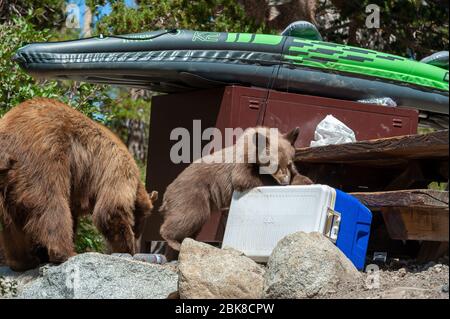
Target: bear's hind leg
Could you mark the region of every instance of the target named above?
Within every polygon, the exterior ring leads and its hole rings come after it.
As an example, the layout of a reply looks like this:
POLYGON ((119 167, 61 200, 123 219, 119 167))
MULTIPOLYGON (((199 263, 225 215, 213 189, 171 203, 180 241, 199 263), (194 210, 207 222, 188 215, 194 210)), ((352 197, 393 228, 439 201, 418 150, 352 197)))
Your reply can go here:
POLYGON ((6 263, 13 271, 23 271, 35 268, 40 264, 39 259, 33 253, 33 245, 30 238, 22 231, 18 229, 12 222, 11 224, 3 225, 3 229, 0 233, 0 245, 2 246, 6 263))
POLYGON ((160 233, 163 239, 167 241, 168 245, 175 250, 179 252, 182 241, 186 238, 194 238, 200 231, 203 226, 207 221, 210 215, 210 205, 199 199, 196 203, 197 207, 193 207, 184 212, 172 212, 168 211, 164 212, 165 219, 160 229, 160 233))
POLYGON ((17 227, 11 219, 2 193, 0 193, 0 245, 6 264, 12 269, 16 271, 23 271, 37 267, 39 264, 39 259, 33 252, 31 238, 24 233, 21 227, 17 227))
POLYGON ((73 225, 72 215, 67 201, 56 194, 52 194, 52 198, 47 200, 45 207, 36 207, 29 215, 29 219, 25 227, 26 232, 33 237, 33 241, 37 244, 47 249, 50 263, 60 263, 64 262, 69 258, 75 255, 73 225))
POLYGON ((70 177, 70 164, 65 149, 60 147, 55 143, 49 154, 43 155, 36 159, 35 163, 31 161, 21 167, 21 173, 29 179, 26 185, 22 180, 21 201, 27 212, 27 218, 24 229, 25 233, 32 238, 33 242, 36 246, 44 247, 47 251, 50 263, 62 263, 75 254, 74 246, 73 221, 69 203, 71 190, 70 177), (28 175, 35 170, 37 165, 43 165, 46 169, 40 171, 40 176, 28 175), (41 164, 43 160, 47 161, 45 165, 41 164))

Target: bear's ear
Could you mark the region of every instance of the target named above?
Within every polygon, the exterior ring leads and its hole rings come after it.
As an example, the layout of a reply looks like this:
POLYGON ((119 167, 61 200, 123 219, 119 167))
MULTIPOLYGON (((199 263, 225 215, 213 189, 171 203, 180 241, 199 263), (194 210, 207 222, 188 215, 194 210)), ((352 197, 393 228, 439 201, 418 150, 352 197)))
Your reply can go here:
POLYGON ((152 203, 152 204, 156 202, 158 199, 158 192, 156 191, 152 191, 150 194, 150 199, 152 203))
POLYGON ((299 127, 296 127, 291 131, 285 134, 284 137, 285 138, 290 142, 292 146, 294 146, 297 139, 299 135, 300 131, 299 127))

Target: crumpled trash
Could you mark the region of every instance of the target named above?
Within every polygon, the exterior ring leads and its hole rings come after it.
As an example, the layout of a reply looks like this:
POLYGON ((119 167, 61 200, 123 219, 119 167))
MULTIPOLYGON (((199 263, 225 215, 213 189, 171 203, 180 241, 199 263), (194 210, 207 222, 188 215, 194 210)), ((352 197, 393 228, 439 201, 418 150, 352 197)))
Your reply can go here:
POLYGON ((358 100, 357 102, 368 104, 372 104, 390 107, 396 107, 397 105, 397 104, 392 98, 388 97, 381 97, 383 98, 378 98, 366 99, 358 100))
POLYGON ((314 135, 314 141, 311 141, 310 146, 313 147, 328 145, 334 145, 347 143, 356 142, 355 133, 351 129, 338 119, 331 115, 327 115, 317 126, 314 135))

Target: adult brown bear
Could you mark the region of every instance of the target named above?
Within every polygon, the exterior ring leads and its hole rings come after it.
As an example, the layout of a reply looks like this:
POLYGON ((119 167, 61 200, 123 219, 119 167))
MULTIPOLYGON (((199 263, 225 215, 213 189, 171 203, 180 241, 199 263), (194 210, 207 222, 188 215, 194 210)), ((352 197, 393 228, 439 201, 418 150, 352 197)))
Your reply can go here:
POLYGON ((248 128, 237 140, 235 145, 227 147, 212 154, 204 156, 190 165, 167 187, 160 210, 164 217, 164 221, 160 229, 160 234, 172 249, 179 251, 182 240, 188 237, 195 237, 209 218, 211 211, 220 210, 229 207, 234 190, 243 191, 259 186, 270 185, 307 185, 313 183, 309 178, 298 173, 294 164, 295 150, 294 146, 299 134, 299 127, 286 134, 281 134, 278 130, 272 131, 265 127, 248 128), (262 172, 262 168, 269 168, 268 164, 275 164, 272 171, 262 172), (264 141, 260 146, 258 141, 264 141), (273 152, 268 151, 273 147, 273 152), (260 160, 265 157, 265 161, 260 160))
POLYGON ((156 192, 148 195, 139 177, 139 169, 126 147, 113 133, 67 105, 51 99, 37 98, 20 104, 7 113, 0 121, 0 221, 2 228, 0 239, 8 266, 16 270, 29 269, 46 260, 56 263, 63 262, 75 253, 73 241, 78 217, 85 214, 92 214, 93 222, 106 238, 113 252, 135 253, 138 238, 141 234, 145 218, 151 211, 157 196, 156 192))

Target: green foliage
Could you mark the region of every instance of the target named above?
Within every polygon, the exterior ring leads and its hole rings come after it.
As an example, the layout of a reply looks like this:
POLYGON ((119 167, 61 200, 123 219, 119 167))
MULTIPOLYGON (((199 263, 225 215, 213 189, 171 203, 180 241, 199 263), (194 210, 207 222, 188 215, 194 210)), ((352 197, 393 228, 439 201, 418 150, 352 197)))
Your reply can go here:
POLYGON ((59 97, 59 99, 93 119, 104 124, 106 123, 107 119, 114 115, 108 114, 104 114, 103 105, 114 102, 108 92, 109 87, 104 85, 64 81, 59 83, 63 91, 63 95, 59 97))
POLYGON ((105 252, 105 247, 106 247, 104 239, 92 223, 92 220, 88 217, 84 217, 79 220, 78 226, 75 243, 76 253, 93 252, 105 252))
POLYGON ((110 103, 105 103, 102 109, 104 113, 109 115, 106 119, 105 124, 120 136, 123 140, 127 140, 129 131, 128 133, 127 121, 132 120, 144 121, 147 124, 145 128, 147 137, 148 133, 148 122, 150 117, 151 95, 147 94, 144 91, 128 90, 121 88, 112 88, 109 95, 114 97, 110 103))
POLYGON ((356 1, 333 0, 321 2, 318 15, 323 15, 325 11, 338 13, 338 18, 332 20, 330 26, 321 26, 320 31, 327 41, 360 46, 403 56, 407 55, 408 50, 412 50, 419 60, 420 59, 437 51, 448 50, 449 44, 449 2, 440 0, 366 0, 356 1), (367 29, 366 24, 366 6, 370 4, 377 4, 380 9, 380 29, 375 28, 367 29))
MULTIPOLYGON (((259 26, 250 18, 246 15, 242 6, 235 0, 217 0, 201 1, 179 0, 162 1, 160 0, 140 0, 138 9, 124 7, 123 1, 113 0, 113 13, 103 18, 97 26, 97 31, 106 34, 113 33, 118 34, 133 33, 152 30, 176 28, 193 29, 211 31, 218 31, 261 32, 265 31, 263 26, 259 26)), ((96 1, 90 1, 94 5, 96 1)))
POLYGON ((27 43, 46 41, 57 34, 49 29, 42 29, 38 30, 30 21, 33 15, 30 11, 27 17, 15 17, 10 21, 0 24, 0 38, 2 42, 0 49, 0 80, 2 85, 0 87, 0 117, 4 115, 9 109, 23 101, 36 97, 45 97, 58 99, 74 107, 92 118, 96 118, 94 115, 101 111, 100 106, 104 103, 108 103, 110 99, 104 86, 84 83, 54 81, 42 80, 36 80, 32 77, 21 70, 18 64, 11 59, 19 48, 27 43))
POLYGON ((146 163, 140 162, 142 161, 137 161, 138 169, 139 167, 140 177, 141 180, 144 184, 146 181, 146 172, 147 168, 146 163))
POLYGON ((4 23, 20 16, 29 16, 29 22, 35 25, 39 25, 42 28, 57 28, 61 26, 64 20, 64 14, 65 0, 2 0, 0 3, 0 23, 4 23))
POLYGON ((39 84, 30 76, 21 71, 18 64, 11 60, 17 49, 24 43, 49 40, 50 34, 49 29, 36 30, 32 24, 24 18, 17 17, 0 25, 0 38, 2 42, 0 50, 0 73, 1 77, 0 96, 0 117, 13 106, 25 100, 35 96, 52 97, 56 98, 62 94, 56 82, 45 81, 39 84))

